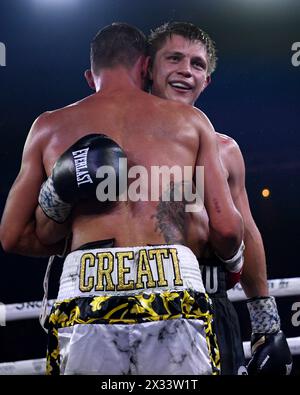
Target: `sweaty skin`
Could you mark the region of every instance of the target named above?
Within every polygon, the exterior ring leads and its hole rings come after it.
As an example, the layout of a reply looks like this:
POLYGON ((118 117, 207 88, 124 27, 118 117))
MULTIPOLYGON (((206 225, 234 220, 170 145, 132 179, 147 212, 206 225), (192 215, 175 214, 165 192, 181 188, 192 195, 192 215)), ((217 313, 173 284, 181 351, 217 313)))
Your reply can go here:
MULTIPOLYGON (((18 244, 22 238, 24 228, 31 220, 36 207, 39 190, 44 179, 50 175, 56 160, 67 148, 84 135, 97 132, 106 134, 118 143, 127 154, 129 166, 142 165, 150 172, 151 166, 204 166, 208 174, 205 178, 205 202, 210 219, 211 231, 211 239, 215 249, 224 257, 232 256, 241 242, 243 231, 242 221, 231 200, 230 193, 219 162, 214 129, 203 113, 181 103, 171 102, 149 95, 141 90, 139 61, 131 72, 121 67, 111 70, 106 69, 93 76, 97 93, 67 107, 41 115, 34 124, 28 137, 24 151, 21 171, 9 197, 2 221, 1 240, 4 248, 18 252, 18 244), (17 207, 21 195, 27 201, 25 209, 17 207)), ((117 246, 125 246, 172 243, 181 243, 186 241, 183 224, 184 204, 174 210, 174 202, 141 202, 122 202, 112 210, 100 213, 82 204, 76 206, 70 223, 58 225, 49 220, 37 209, 37 217, 36 236, 43 245, 53 245, 66 236, 71 228, 73 236, 71 250, 75 249, 88 242, 104 239, 114 238, 117 246)), ((29 247, 30 254, 40 254, 29 247)))
MULTIPOLYGON (((154 59, 150 71, 150 76, 153 82, 152 87, 152 93, 162 98, 193 105, 200 95, 210 82, 211 78, 208 73, 207 55, 205 46, 199 41, 191 41, 179 35, 173 34, 157 52, 154 59)), ((254 221, 250 209, 245 184, 245 167, 243 157, 237 143, 230 137, 220 133, 216 133, 219 154, 221 163, 227 179, 234 204, 241 214, 244 222, 244 240, 245 244, 244 259, 244 264, 241 281, 245 292, 248 297, 261 296, 268 296, 266 265, 265 254, 261 235, 254 221)), ((207 254, 210 248, 208 243, 209 237, 209 226, 207 212, 204 209, 187 217, 187 222, 189 245, 199 258, 203 252, 207 254)))

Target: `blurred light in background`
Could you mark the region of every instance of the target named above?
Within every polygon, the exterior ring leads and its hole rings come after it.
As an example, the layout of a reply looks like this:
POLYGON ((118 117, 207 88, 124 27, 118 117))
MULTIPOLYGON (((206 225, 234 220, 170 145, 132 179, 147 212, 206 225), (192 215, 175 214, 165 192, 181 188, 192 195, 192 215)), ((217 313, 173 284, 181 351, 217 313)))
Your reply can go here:
POLYGON ((62 8, 66 6, 78 5, 78 4, 82 3, 83 6, 84 4, 85 3, 81 1, 83 0, 32 0, 33 4, 39 7, 40 8, 53 7, 57 7, 57 9, 62 8))
POLYGON ((231 0, 232 2, 237 4, 240 8, 247 7, 260 7, 262 8, 267 7, 274 8, 282 6, 286 6, 287 7, 293 5, 298 4, 298 0, 231 0))
POLYGON ((248 12, 250 13, 257 14, 257 12, 263 12, 266 16, 270 14, 275 13, 282 11, 289 11, 289 9, 293 9, 298 8, 300 4, 299 0, 231 0, 232 6, 234 7, 234 11, 248 12))
POLYGON ((270 194, 270 190, 268 188, 264 188, 261 192, 261 193, 264 199, 265 198, 269 198, 270 194))

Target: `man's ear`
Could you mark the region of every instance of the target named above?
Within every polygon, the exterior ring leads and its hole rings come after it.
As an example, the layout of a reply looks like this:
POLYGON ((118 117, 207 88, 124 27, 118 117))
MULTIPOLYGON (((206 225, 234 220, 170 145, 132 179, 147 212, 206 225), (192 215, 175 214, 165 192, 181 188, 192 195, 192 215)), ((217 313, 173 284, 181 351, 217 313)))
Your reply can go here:
POLYGON ((94 80, 92 73, 90 69, 89 69, 84 72, 84 74, 85 78, 89 86, 92 90, 96 90, 96 88, 94 80))
POLYGON ((153 75, 152 71, 153 67, 153 62, 151 58, 152 57, 149 57, 147 67, 147 73, 148 79, 152 81, 153 79, 153 75))
POLYGON ((211 75, 207 75, 205 83, 203 88, 202 91, 203 92, 210 83, 211 81, 211 75))
POLYGON ((145 57, 143 62, 142 69, 142 78, 144 78, 144 79, 149 77, 150 60, 150 56, 146 56, 148 57, 145 57))
POLYGON ((145 58, 142 70, 142 76, 144 83, 144 91, 151 93, 152 87, 151 89, 153 81, 152 80, 152 72, 151 68, 152 62, 150 56, 149 56, 145 58))

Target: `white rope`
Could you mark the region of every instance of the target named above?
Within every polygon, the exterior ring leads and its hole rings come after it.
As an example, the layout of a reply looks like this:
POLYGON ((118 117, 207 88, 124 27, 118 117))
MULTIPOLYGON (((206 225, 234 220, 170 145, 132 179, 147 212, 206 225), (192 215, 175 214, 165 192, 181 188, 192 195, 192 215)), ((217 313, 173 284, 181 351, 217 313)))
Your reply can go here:
MULTIPOLYGON (((300 295, 300 276, 295 278, 290 278, 278 279, 268 280, 268 284, 270 296, 279 297, 293 296, 300 295)), ((247 298, 239 282, 234 288, 228 291, 228 296, 230 300, 234 302, 237 301, 241 301, 247 299, 247 298)))
POLYGON ((0 363, 0 375, 44 375, 46 370, 46 358, 41 358, 43 359, 27 360, 12 362, 0 363))
MULTIPOLYGON (((12 362, 4 363, 0 363, 0 375, 44 375, 45 373, 46 359, 42 358, 44 359, 27 360, 12 362)), ((289 345, 292 355, 300 355, 300 337, 295 337, 293 338, 288 338, 287 341, 289 345)), ((250 346, 250 342, 244 342, 243 345, 246 359, 249 359, 251 355, 250 346)))
MULTIPOLYGON (((45 374, 45 370, 46 360, 42 358, 43 359, 28 360, 4 363, 0 363, 0 375, 15 375, 19 374, 30 375, 41 375, 45 374)), ((39 317, 40 312, 42 305, 42 301, 34 301, 30 302, 2 305, 2 310, 4 310, 6 321, 12 321, 26 319, 31 319, 39 317)), ((300 295, 300 278, 275 279, 268 281, 270 295, 277 297, 300 295)), ((231 290, 227 293, 231 301, 239 301, 247 299, 240 284, 237 284, 234 289, 231 290)), ((296 337, 287 339, 292 355, 300 355, 300 337, 296 337)), ((246 358, 250 358, 251 353, 250 348, 250 342, 244 342, 243 345, 246 358)), ((54 300, 48 300, 48 309, 50 309, 54 302, 54 300)))
MULTIPOLYGON (((6 321, 13 321, 25 319, 30 319, 37 318, 39 317, 42 306, 42 301, 30 301, 32 302, 27 302, 12 304, 7 304, 5 305, 6 321)), ((49 300, 48 303, 48 309, 50 310, 54 302, 54 300, 49 300)))
MULTIPOLYGON (((17 320, 38 318, 40 314, 42 303, 41 301, 32 301, 30 302, 19 303, 13 304, 8 304, 4 305, 6 317, 6 321, 13 321, 17 320)), ((295 278, 277 279, 272 280, 268 280, 269 291, 271 296, 279 297, 300 295, 300 277, 295 278)), ((240 284, 237 284, 234 288, 228 291, 228 295, 230 300, 234 302, 243 300, 247 299, 243 290, 240 284)), ((54 302, 54 300, 48 300, 48 309, 50 309, 54 302)))

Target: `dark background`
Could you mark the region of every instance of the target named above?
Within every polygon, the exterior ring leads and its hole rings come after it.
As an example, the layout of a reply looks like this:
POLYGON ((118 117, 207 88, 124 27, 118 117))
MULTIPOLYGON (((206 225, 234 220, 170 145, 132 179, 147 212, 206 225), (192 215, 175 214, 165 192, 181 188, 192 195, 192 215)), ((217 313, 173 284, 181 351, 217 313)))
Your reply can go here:
MULTIPOLYGON (((24 143, 31 124, 40 113, 66 105, 91 93, 82 74, 89 66, 89 43, 99 28, 116 21, 124 21, 135 25, 147 33, 153 28, 169 20, 190 21, 200 26, 212 36, 218 48, 218 65, 211 84, 201 97, 197 104, 209 117, 217 130, 230 135, 237 140, 243 153, 247 170, 247 188, 253 215, 263 235, 267 257, 269 278, 299 277, 299 229, 300 212, 299 208, 300 190, 299 184, 300 152, 299 122, 300 68, 292 65, 292 43, 300 40, 300 2, 296 0, 202 0, 77 0, 0 0, 0 41, 6 45, 6 67, 0 67, 0 127, 1 133, 0 170, 1 174, 0 193, 0 214, 3 209, 8 192, 18 172, 24 143), (263 199, 261 193, 262 187, 270 187, 271 193, 270 199, 263 199)), ((1 303, 12 303, 43 299, 42 282, 47 260, 27 258, 5 253, 1 250, 0 299, 1 303)), ((0 362, 43 357, 45 353, 45 336, 36 319, 10 323, 0 329, 0 362)), ((300 300, 300 296, 277 299, 283 327, 289 337, 300 335, 300 327, 293 327, 291 321, 293 303, 300 300)), ((249 324, 244 303, 238 303, 237 308, 241 315, 244 340, 249 338, 249 324)), ((59 280, 59 261, 53 273, 53 284, 59 280)), ((293 373, 299 373, 299 356, 293 373)), ((54 285, 49 296, 54 297, 56 292, 54 285)))

